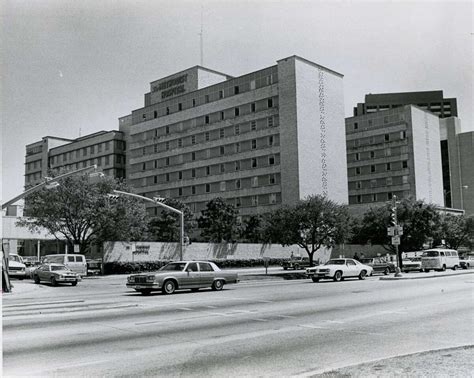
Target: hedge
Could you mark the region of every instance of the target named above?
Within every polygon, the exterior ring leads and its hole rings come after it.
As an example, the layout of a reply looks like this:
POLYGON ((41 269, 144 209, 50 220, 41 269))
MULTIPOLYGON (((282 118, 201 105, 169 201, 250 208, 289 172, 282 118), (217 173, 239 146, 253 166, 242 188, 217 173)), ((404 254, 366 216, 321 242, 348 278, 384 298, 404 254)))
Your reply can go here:
MULTIPOLYGON (((171 261, 160 260, 158 261, 132 262, 108 262, 104 263, 104 274, 125 274, 155 271, 171 261)), ((207 260, 213 262, 222 269, 233 268, 263 267, 266 265, 262 257, 257 259, 223 259, 207 260)), ((281 265, 283 261, 288 261, 288 258, 270 258, 268 261, 268 266, 277 266, 281 265)))

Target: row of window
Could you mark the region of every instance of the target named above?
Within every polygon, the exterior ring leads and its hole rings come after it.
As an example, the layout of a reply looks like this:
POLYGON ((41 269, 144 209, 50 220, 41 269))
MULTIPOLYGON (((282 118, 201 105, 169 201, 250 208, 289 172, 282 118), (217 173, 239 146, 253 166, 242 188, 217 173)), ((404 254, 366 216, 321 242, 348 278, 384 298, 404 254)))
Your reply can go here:
POLYGON ((349 176, 360 175, 371 173, 383 172, 387 171, 398 170, 408 168, 408 161, 405 160, 400 162, 392 162, 381 164, 373 164, 369 166, 365 166, 352 168, 349 169, 349 176))
MULTIPOLYGON (((226 137, 240 135, 247 132, 256 131, 265 127, 273 127, 275 124, 272 116, 264 119, 260 119, 258 123, 257 120, 253 120, 247 123, 239 124, 232 127, 222 128, 193 135, 183 138, 179 138, 161 143, 156 143, 153 145, 142 147, 141 150, 135 149, 133 152, 133 157, 142 156, 167 151, 178 148, 181 148, 207 142, 214 140, 222 139, 226 137), (261 121, 266 121, 265 123, 261 121)), ((273 145, 274 141, 274 136, 268 136, 268 145, 273 145)))
POLYGON ((125 164, 126 159, 125 155, 114 154, 116 155, 107 155, 91 159, 85 160, 81 162, 57 166, 51 165, 51 167, 57 168, 61 167, 65 167, 67 169, 77 169, 95 165, 99 167, 106 166, 113 164, 125 164))
MULTIPOLYGON (((90 155, 99 154, 105 151, 110 151, 112 141, 107 141, 100 143, 85 147, 72 151, 52 156, 49 159, 50 164, 56 165, 60 163, 69 161, 83 157, 90 155)), ((116 150, 125 150, 125 141, 117 140, 114 141, 116 150)))
POLYGON ((401 176, 396 176, 377 179, 366 180, 353 182, 349 182, 349 190, 370 189, 381 187, 385 187, 395 185, 393 186, 408 184, 408 176, 405 175, 401 176))
POLYGON ((392 200, 394 195, 395 195, 400 199, 404 197, 404 193, 406 197, 410 193, 398 192, 388 192, 386 193, 374 193, 366 195, 361 195, 349 196, 349 204, 356 204, 376 202, 383 202, 387 201, 392 200))
POLYGON ((41 169, 42 167, 42 160, 37 160, 32 162, 26 163, 26 171, 36 170, 37 169, 41 169))
POLYGON ((399 132, 393 133, 386 133, 382 135, 376 135, 364 138, 355 139, 351 141, 347 141, 347 148, 356 148, 368 145, 380 144, 381 143, 386 143, 394 141, 406 140, 407 136, 406 131, 404 130, 399 132))
POLYGON ((348 163, 359 161, 363 161, 371 159, 381 158, 393 156, 398 156, 402 154, 407 153, 407 146, 400 146, 398 147, 390 147, 374 150, 361 152, 357 152, 352 154, 348 154, 348 163))
MULTIPOLYGON (((203 91, 200 91, 201 97, 185 98, 182 101, 159 106, 158 108, 149 112, 142 112, 141 116, 141 120, 144 121, 151 118, 156 118, 172 114, 181 111, 212 102, 217 101, 230 96, 236 95, 275 83, 278 80, 276 72, 258 79, 251 80, 247 83, 243 83, 238 85, 230 86, 227 84, 225 88, 221 88, 211 93, 203 94, 203 91)), ((158 91, 156 94, 152 93, 150 95, 150 99, 155 100, 155 96, 159 96, 158 91)))

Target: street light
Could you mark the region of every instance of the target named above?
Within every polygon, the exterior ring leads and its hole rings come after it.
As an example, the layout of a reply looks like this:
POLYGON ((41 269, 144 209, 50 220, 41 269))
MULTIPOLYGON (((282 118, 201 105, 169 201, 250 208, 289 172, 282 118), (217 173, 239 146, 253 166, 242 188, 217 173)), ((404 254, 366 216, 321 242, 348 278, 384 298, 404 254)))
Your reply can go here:
MULTIPOLYGON (((123 195, 132 197, 136 198, 153 203, 175 213, 179 214, 180 218, 180 237, 179 246, 180 260, 183 260, 183 256, 184 234, 184 212, 163 203, 163 201, 166 199, 162 197, 153 197, 153 199, 147 197, 132 193, 117 190, 113 190, 113 193, 119 195, 123 195)), ((111 196, 114 194, 110 194, 111 196)))

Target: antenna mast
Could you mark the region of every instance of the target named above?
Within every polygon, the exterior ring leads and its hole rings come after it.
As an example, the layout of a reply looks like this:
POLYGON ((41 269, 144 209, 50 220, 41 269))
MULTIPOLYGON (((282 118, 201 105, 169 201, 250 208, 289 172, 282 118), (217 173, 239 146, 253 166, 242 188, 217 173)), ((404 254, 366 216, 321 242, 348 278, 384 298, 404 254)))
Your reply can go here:
POLYGON ((200 65, 203 66, 203 5, 201 5, 201 26, 199 36, 200 34, 200 65))

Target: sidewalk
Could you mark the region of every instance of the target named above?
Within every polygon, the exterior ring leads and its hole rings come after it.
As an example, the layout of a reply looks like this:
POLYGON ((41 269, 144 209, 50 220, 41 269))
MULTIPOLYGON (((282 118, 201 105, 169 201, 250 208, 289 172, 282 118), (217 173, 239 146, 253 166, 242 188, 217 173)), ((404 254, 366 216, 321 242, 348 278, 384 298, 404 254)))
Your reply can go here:
POLYGON ((400 277, 395 277, 395 274, 391 274, 387 276, 380 277, 380 280, 403 280, 416 279, 437 278, 446 277, 458 275, 474 274, 474 269, 470 269, 464 270, 457 270, 455 271, 451 270, 447 270, 443 272, 430 271, 429 273, 423 272, 417 272, 401 273, 400 277))

